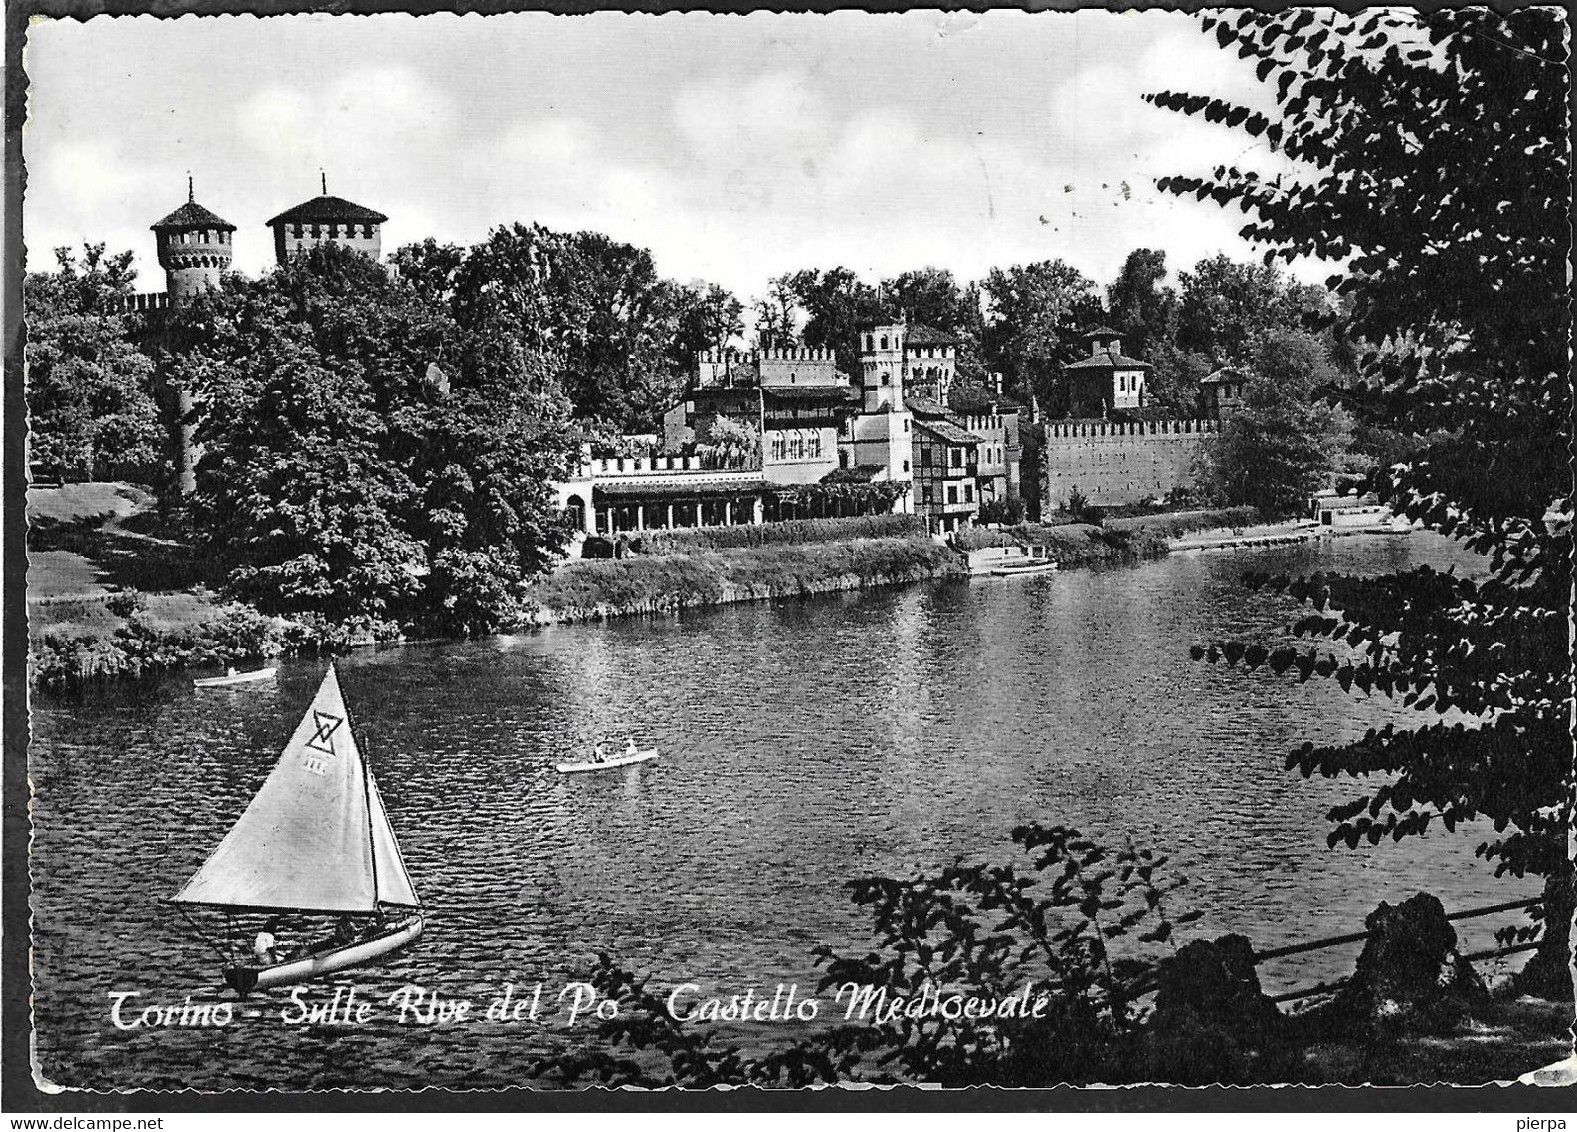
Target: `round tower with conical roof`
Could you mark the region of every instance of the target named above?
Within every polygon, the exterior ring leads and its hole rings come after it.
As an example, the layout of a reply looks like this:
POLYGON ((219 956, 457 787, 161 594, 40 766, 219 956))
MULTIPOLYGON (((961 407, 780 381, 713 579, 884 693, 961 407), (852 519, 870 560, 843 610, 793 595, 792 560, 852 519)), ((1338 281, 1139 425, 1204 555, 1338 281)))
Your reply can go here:
POLYGON ((155 233, 158 262, 167 272, 167 292, 172 305, 179 305, 192 295, 206 288, 219 286, 222 272, 230 266, 233 253, 233 237, 236 227, 195 202, 192 182, 189 176, 188 202, 151 227, 155 233))

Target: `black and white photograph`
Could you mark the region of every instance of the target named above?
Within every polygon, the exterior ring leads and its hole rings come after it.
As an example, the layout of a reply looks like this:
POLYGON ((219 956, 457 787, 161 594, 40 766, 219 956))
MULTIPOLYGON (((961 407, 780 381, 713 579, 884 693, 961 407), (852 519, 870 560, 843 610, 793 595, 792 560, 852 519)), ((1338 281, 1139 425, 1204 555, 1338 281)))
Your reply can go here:
POLYGON ((9 12, 6 460, 6 1112, 162 1111, 184 1096, 258 1112, 287 1097, 531 1108, 554 1096, 637 1109, 695 1090, 742 1108, 931 1103, 984 1085, 992 1108, 1186 1109, 1237 1085, 1233 1106, 1325 1111, 1401 1085, 1388 1102, 1556 1113, 1573 1108, 1573 816, 1570 15, 1559 7, 798 11, 280 11, 174 7, 111 15, 38 0, 9 12))

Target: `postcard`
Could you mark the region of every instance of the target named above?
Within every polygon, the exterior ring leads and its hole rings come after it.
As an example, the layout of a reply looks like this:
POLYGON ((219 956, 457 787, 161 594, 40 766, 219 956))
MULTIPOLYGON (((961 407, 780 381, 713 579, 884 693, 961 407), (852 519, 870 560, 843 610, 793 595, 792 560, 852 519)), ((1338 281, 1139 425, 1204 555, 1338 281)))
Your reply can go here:
POLYGON ((556 1096, 638 1110, 664 1089, 782 1109, 1001 1086, 982 1107, 1188 1109, 1212 1086, 1319 1112, 1343 1086, 1447 1085, 1420 1104, 1527 1107, 1513 1083, 1569 1084, 1573 1036, 1568 16, 1557 8, 639 12, 91 13, 37 5, 18 18, 10 161, 25 194, 13 201, 7 437, 11 524, 7 871, 9 1111, 275 1104, 535 1107, 556 1096))

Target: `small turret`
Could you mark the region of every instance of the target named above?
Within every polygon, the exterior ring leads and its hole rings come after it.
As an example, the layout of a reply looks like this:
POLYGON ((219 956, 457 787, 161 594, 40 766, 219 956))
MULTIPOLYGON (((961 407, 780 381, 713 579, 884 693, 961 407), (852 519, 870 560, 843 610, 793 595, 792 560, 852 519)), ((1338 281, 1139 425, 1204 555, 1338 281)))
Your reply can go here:
POLYGON ((193 183, 188 177, 188 202, 152 226, 155 235, 158 262, 167 272, 167 291, 172 305, 179 305, 192 295, 206 288, 219 286, 223 271, 230 266, 233 254, 233 235, 237 228, 195 201, 193 183))

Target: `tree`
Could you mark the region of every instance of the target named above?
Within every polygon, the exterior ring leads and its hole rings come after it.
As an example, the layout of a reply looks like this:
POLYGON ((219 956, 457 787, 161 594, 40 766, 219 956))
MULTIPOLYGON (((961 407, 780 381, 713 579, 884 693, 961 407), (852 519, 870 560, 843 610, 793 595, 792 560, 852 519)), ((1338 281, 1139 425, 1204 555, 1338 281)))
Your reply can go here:
POLYGON ((460 327, 508 336, 522 354, 543 354, 553 360, 542 372, 557 372, 577 418, 616 429, 640 431, 650 428, 681 392, 695 361, 693 351, 683 358, 675 356, 684 316, 696 297, 658 275, 650 252, 595 233, 558 234, 542 227, 517 224, 496 229, 487 240, 471 249, 453 275, 453 313, 460 327))
POLYGON ((978 386, 983 385, 986 375, 982 349, 984 322, 978 285, 973 283, 960 290, 951 272, 933 266, 903 273, 882 283, 881 293, 885 309, 905 318, 908 322, 922 324, 949 333, 959 340, 955 354, 955 372, 962 383, 978 386))
POLYGON ((1270 178, 1224 166, 1207 178, 1165 177, 1162 189, 1240 206, 1253 217, 1242 235, 1268 246, 1267 259, 1319 256, 1348 264, 1330 283, 1342 298, 1335 329, 1349 341, 1388 344, 1360 353, 1361 382, 1333 392, 1358 419, 1419 440, 1410 458, 1374 472, 1371 484, 1405 514, 1489 557, 1490 574, 1481 580, 1417 568, 1374 579, 1331 575, 1273 583, 1316 606, 1294 629, 1300 636, 1345 642, 1358 658, 1229 643, 1199 649, 1205 657, 1329 678, 1393 697, 1423 717, 1412 727, 1388 726, 1354 743, 1302 747, 1287 762, 1304 773, 1381 780, 1332 812, 1331 844, 1394 839, 1483 819, 1494 828, 1477 849, 1498 872, 1545 877, 1544 944, 1521 975, 1524 988, 1570 996, 1568 929, 1574 894, 1566 837, 1572 820, 1572 701, 1567 650, 1571 526, 1567 255, 1570 170, 1566 21, 1554 9, 1373 11, 1352 16, 1307 8, 1276 15, 1247 12, 1202 17, 1202 28, 1255 65, 1279 107, 1274 117, 1205 96, 1168 92, 1148 96, 1157 105, 1240 128, 1299 162, 1307 172, 1270 178))
POLYGON ((193 515, 200 542, 234 591, 269 612, 314 616, 383 633, 407 626, 448 633, 486 632, 517 619, 526 581, 546 567, 564 537, 546 484, 559 476, 578 445, 546 353, 522 350, 498 307, 481 306, 481 326, 463 331, 443 306, 357 252, 329 245, 299 256, 260 281, 230 280, 227 288, 198 296, 171 318, 172 368, 199 400, 197 439, 203 448, 193 515), (449 381, 433 380, 440 358, 449 381))
POLYGON ((1335 372, 1317 338, 1296 332, 1268 331, 1256 343, 1241 409, 1223 423, 1220 434, 1203 450, 1198 484, 1224 505, 1252 505, 1268 515, 1289 516, 1302 512, 1310 494, 1327 483, 1345 445, 1344 424, 1329 405, 1310 400, 1316 386, 1334 380, 1335 372))
POLYGON ((891 316, 879 301, 876 289, 861 282, 855 272, 842 266, 824 271, 809 269, 784 275, 777 281, 806 316, 802 339, 807 347, 833 350, 840 371, 857 378, 861 371, 859 331, 862 325, 884 321, 891 316))
POLYGON ((986 364, 1010 376, 1015 391, 1026 401, 1033 394, 1047 413, 1055 416, 1067 411, 1068 397, 1059 369, 1063 363, 1074 360, 1082 346, 1080 335, 1103 317, 1093 282, 1059 259, 1004 269, 993 268, 982 285, 990 306, 984 341, 986 364))
POLYGON ((1129 253, 1117 278, 1107 289, 1108 319, 1114 328, 1122 332, 1125 352, 1140 359, 1153 361, 1150 351, 1153 345, 1172 341, 1176 333, 1178 300, 1174 290, 1161 285, 1167 274, 1164 251, 1142 248, 1129 253))
POLYGON ((1293 294, 1282 271, 1273 265, 1252 262, 1238 263, 1220 254, 1200 261, 1191 271, 1180 273, 1176 341, 1180 349, 1208 356, 1216 366, 1245 363, 1257 337, 1272 327, 1299 327, 1293 294))
POLYGON ((695 365, 695 355, 703 351, 722 350, 744 333, 743 306, 733 294, 717 284, 694 283, 675 287, 674 296, 677 307, 677 325, 674 339, 673 360, 678 367, 687 371, 695 365))
POLYGON ((24 284, 30 458, 56 477, 127 477, 150 483, 164 478, 163 449, 165 438, 153 392, 153 363, 134 343, 132 333, 142 316, 121 313, 117 301, 130 294, 136 276, 129 251, 106 257, 104 244, 88 244, 79 260, 66 248, 55 248, 56 272, 28 274, 24 284))
POLYGON ((798 338, 796 318, 796 301, 798 297, 789 275, 771 279, 767 294, 755 303, 755 332, 756 344, 760 349, 786 348, 794 345, 798 338))

